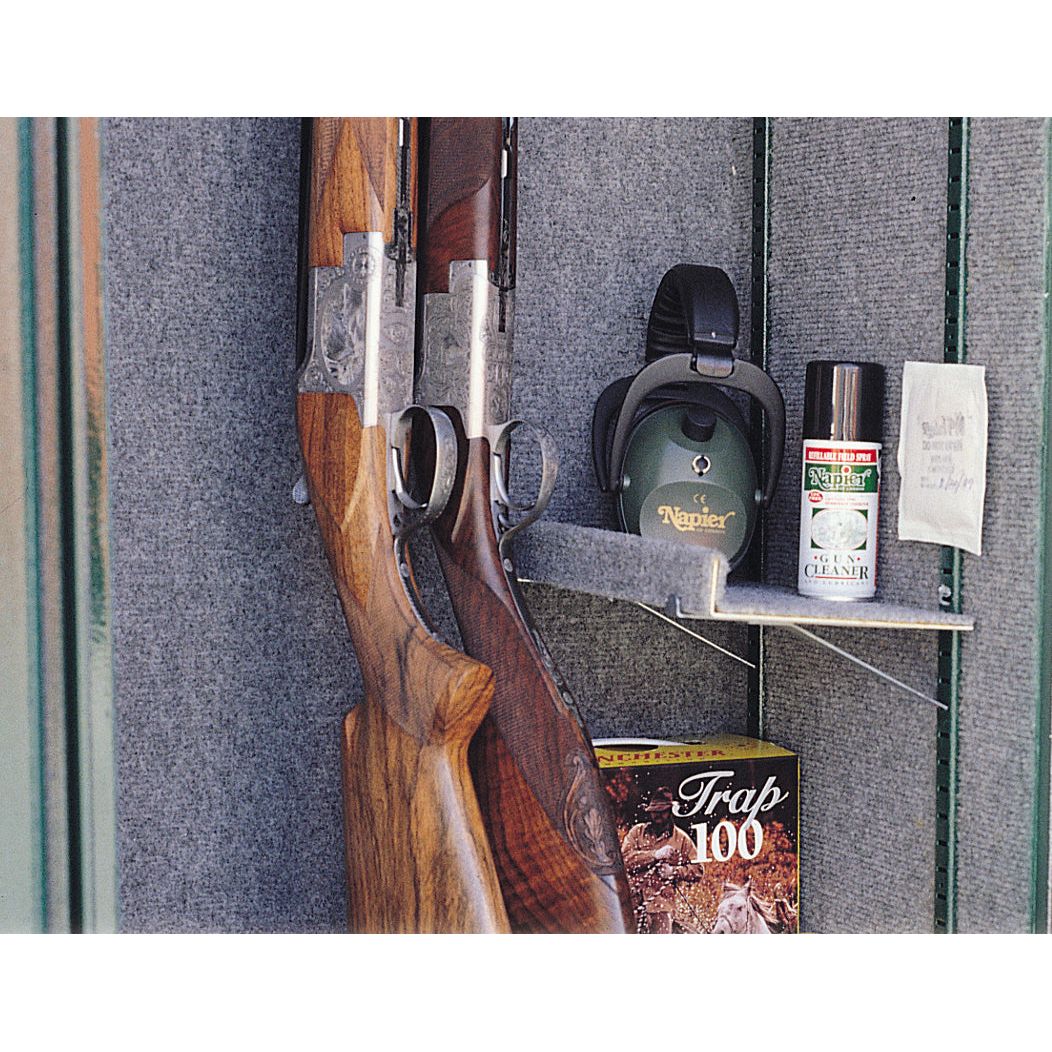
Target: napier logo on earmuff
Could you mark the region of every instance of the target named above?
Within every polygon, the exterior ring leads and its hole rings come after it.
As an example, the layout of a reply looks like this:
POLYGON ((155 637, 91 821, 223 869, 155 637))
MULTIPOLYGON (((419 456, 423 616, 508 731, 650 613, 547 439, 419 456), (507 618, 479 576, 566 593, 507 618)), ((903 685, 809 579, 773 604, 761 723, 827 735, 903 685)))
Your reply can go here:
POLYGON ((717 531, 725 531, 728 518, 736 516, 737 512, 731 511, 721 515, 710 512, 709 508, 703 504, 700 512, 692 512, 683 510, 680 506, 661 505, 657 509, 658 514, 661 518, 664 525, 672 525, 678 532, 717 531))
POLYGON ((617 379, 601 393, 595 407, 592 430, 593 462, 601 490, 615 494, 620 525, 627 531, 708 546, 723 551, 733 570, 746 555, 761 509, 771 501, 781 468, 785 429, 784 401, 775 383, 760 367, 732 357, 740 326, 737 297, 729 278, 720 268, 683 264, 671 268, 661 280, 649 317, 644 368, 634 376, 617 379), (750 429, 739 407, 720 387, 743 391, 758 401, 767 416, 769 443, 764 473, 759 470, 750 444, 750 429), (763 491, 758 482, 765 475, 763 491))

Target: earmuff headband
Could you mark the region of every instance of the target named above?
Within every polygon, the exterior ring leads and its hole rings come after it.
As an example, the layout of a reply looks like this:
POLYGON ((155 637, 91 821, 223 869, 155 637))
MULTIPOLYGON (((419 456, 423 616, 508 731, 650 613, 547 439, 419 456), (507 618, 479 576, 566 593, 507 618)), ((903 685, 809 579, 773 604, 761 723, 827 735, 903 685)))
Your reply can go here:
POLYGON ((739 336, 739 305, 733 285, 725 272, 717 267, 687 264, 679 264, 669 269, 663 277, 656 292, 649 318, 645 359, 649 363, 670 354, 690 351, 725 360, 729 364, 739 336))

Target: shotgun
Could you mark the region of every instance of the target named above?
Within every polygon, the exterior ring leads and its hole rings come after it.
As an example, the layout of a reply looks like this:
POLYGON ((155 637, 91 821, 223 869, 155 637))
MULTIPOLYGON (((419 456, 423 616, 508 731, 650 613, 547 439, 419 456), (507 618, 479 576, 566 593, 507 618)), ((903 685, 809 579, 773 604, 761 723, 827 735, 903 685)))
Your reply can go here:
POLYGON ((424 616, 406 553, 406 539, 440 510, 449 494, 455 473, 456 439, 445 414, 411 404, 414 359, 416 143, 415 119, 327 119, 314 120, 310 138, 305 271, 306 324, 298 382, 297 417, 308 491, 360 665, 365 696, 344 720, 342 763, 349 927, 362 932, 507 932, 508 921, 468 765, 467 747, 492 698, 493 676, 487 667, 439 641, 424 616), (436 453, 427 499, 407 481, 405 450, 418 427, 436 453))
POLYGON ((417 398, 448 412, 458 439, 457 473, 450 501, 431 526, 436 548, 466 652, 491 668, 495 674, 494 700, 471 746, 471 767, 513 930, 527 932, 621 932, 634 930, 629 893, 610 804, 602 787, 592 746, 569 691, 528 615, 513 568, 511 542, 515 534, 541 514, 554 485, 556 466, 553 446, 547 434, 509 418, 516 225, 516 126, 510 119, 433 119, 421 122, 422 227, 420 248, 417 398), (514 430, 533 435, 540 448, 541 469, 536 500, 518 503, 509 492, 509 439, 514 430))

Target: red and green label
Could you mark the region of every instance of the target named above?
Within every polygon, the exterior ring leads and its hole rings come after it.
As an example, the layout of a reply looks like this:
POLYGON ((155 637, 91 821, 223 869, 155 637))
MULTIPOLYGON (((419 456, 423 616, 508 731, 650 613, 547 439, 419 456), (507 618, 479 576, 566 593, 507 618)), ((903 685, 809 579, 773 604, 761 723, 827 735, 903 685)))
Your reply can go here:
POLYGON ((819 490, 825 492, 858 493, 876 493, 878 489, 878 473, 875 465, 865 466, 854 464, 833 465, 808 463, 805 472, 804 489, 809 490, 819 490))
POLYGON ((880 471, 879 462, 880 446, 872 443, 838 443, 806 440, 804 444, 801 507, 798 589, 802 594, 830 598, 869 598, 875 593, 877 529, 880 471))

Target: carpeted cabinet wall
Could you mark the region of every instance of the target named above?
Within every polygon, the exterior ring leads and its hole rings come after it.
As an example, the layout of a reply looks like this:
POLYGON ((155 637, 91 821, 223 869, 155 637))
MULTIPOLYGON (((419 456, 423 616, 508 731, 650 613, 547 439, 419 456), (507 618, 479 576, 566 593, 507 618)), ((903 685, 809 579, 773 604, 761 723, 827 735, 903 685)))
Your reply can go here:
MULTIPOLYGON (((293 418, 300 130, 296 120, 106 121, 101 125, 119 918, 123 931, 331 931, 345 926, 338 725, 360 690, 357 668, 311 512, 290 499, 300 466, 293 418)), ((638 369, 649 306, 661 274, 678 261, 719 265, 733 280, 742 308, 741 357, 761 334, 768 368, 785 395, 788 427, 784 475, 765 525, 765 574, 772 583, 795 583, 803 366, 815 356, 883 361, 888 377, 880 580, 882 599, 938 608, 941 549, 897 540, 895 460, 902 362, 944 360, 947 275, 948 164, 954 145, 947 120, 521 120, 514 413, 551 429, 562 459, 548 518, 612 529, 613 509, 592 478, 588 427, 596 395, 613 379, 638 369), (757 257, 757 216, 763 214, 762 258, 757 257)), ((978 120, 966 124, 966 359, 986 366, 991 423, 983 557, 964 557, 960 589, 976 630, 962 637, 954 732, 952 881, 954 926, 963 931, 1023 931, 1047 923, 1047 788, 1044 572, 1047 327, 1048 126, 1041 120, 978 120)), ((762 678, 631 605, 532 585, 528 602, 595 736, 674 736, 755 728, 801 755, 801 927, 826 932, 931 932, 939 911, 940 774, 935 709, 774 627, 762 631, 762 678)), ((930 694, 940 673, 937 632, 825 629, 826 638, 930 694)), ((701 624, 707 637, 739 655, 755 651, 757 639, 746 625, 701 624)))

